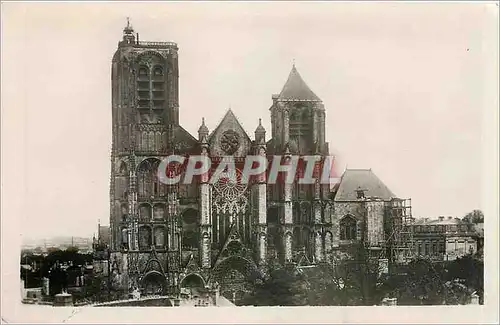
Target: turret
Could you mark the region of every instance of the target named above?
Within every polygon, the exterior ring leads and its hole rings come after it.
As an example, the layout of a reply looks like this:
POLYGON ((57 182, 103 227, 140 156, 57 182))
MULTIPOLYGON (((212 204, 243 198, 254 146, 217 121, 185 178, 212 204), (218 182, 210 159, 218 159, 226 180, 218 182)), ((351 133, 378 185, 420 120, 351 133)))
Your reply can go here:
POLYGON ((261 143, 263 140, 265 143, 265 138, 266 132, 265 128, 262 125, 262 121, 259 117, 259 124, 255 131, 255 142, 257 143, 261 143))
POLYGON ((205 124, 205 120, 203 116, 202 121, 202 123, 198 130, 198 137, 201 142, 203 138, 207 138, 209 134, 209 130, 207 126, 205 124))
POLYGON ((129 44, 131 45, 135 43, 136 42, 133 28, 128 17, 127 18, 127 24, 124 29, 123 32, 123 39, 122 43, 125 44, 129 44))

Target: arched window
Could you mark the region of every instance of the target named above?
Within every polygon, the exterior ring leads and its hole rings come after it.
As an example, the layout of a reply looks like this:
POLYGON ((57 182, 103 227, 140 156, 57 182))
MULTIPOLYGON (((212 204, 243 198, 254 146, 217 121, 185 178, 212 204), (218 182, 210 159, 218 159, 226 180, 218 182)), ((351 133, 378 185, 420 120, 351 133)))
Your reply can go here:
POLYGON ((139 77, 147 77, 149 73, 149 70, 147 66, 140 66, 139 69, 139 77))
POLYGON ((144 53, 138 57, 139 62, 137 82, 138 96, 138 108, 149 108, 152 102, 153 107, 157 109, 163 108, 165 101, 164 90, 165 92, 165 81, 164 76, 166 73, 163 66, 164 61, 160 54, 156 52, 152 52, 148 53, 144 53))
POLYGON ((141 204, 139 208, 139 219, 142 221, 150 221, 151 217, 151 209, 149 205, 147 204, 141 204))
POLYGON ((161 132, 159 131, 158 130, 155 134, 155 150, 159 150, 161 151, 163 147, 162 140, 161 132))
POLYGON ((182 215, 182 245, 184 249, 190 250, 198 248, 198 242, 199 236, 197 227, 198 219, 198 211, 194 209, 187 209, 182 215))
POLYGON ((122 248, 128 248, 128 229, 126 228, 122 228, 121 233, 121 244, 122 248))
POLYGON ((165 215, 165 209, 166 211, 165 205, 162 204, 158 204, 154 206, 153 211, 153 218, 156 219, 164 219, 165 215))
POLYGON ((143 226, 139 228, 139 249, 144 250, 146 250, 150 248, 152 244, 151 228, 147 226, 143 226))
POLYGON ((122 222, 126 222, 127 221, 128 211, 128 204, 126 203, 122 203, 121 206, 121 214, 122 222))
POLYGON ((292 123, 295 122, 300 121, 300 112, 299 112, 296 110, 292 110, 290 113, 289 117, 289 121, 292 123))
POLYGON ((139 197, 144 197, 157 196, 164 192, 160 190, 165 186, 159 180, 157 176, 157 171, 160 161, 156 159, 147 159, 139 165, 137 172, 137 179, 138 193, 139 197))
POLYGON ((301 217, 301 223, 304 224, 309 224, 311 221, 311 208, 309 204, 310 203, 304 202, 301 206, 301 211, 300 215, 301 217))
POLYGON ((155 151, 156 147, 155 144, 156 140, 155 137, 155 133, 154 131, 150 131, 148 135, 148 145, 147 149, 150 151, 155 151))
POLYGON ((166 238, 165 232, 166 232, 164 227, 156 227, 154 231, 155 247, 158 248, 164 248, 165 246, 165 241, 166 243, 165 236, 166 238))
POLYGON ((340 220, 340 240, 352 240, 356 239, 356 221, 353 217, 349 216, 346 216, 340 220))
POLYGON ((155 66, 154 71, 154 76, 163 76, 163 68, 160 66, 155 66))

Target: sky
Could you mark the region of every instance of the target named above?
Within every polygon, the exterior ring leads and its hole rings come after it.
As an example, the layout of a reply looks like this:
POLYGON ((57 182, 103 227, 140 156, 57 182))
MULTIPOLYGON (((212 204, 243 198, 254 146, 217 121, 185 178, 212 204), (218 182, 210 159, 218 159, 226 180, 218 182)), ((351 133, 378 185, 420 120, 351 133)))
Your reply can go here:
POLYGON ((491 122, 492 90, 499 79, 491 70, 498 53, 498 7, 490 3, 325 3, 280 2, 120 3, 3 3, 2 10, 2 201, 8 205, 9 215, 2 211, 2 222, 17 223, 18 230, 24 238, 42 238, 59 235, 90 236, 97 230, 97 222, 108 224, 111 133, 111 60, 128 17, 143 41, 175 41, 179 47, 180 123, 195 137, 203 115, 209 129, 214 130, 229 106, 252 138, 260 116, 269 136, 271 96, 281 90, 294 62, 303 79, 323 101, 326 109, 326 135, 331 151, 337 158, 339 168, 370 168, 398 196, 412 199, 413 215, 429 217, 444 215, 460 217, 483 206, 484 162, 486 127, 491 122))

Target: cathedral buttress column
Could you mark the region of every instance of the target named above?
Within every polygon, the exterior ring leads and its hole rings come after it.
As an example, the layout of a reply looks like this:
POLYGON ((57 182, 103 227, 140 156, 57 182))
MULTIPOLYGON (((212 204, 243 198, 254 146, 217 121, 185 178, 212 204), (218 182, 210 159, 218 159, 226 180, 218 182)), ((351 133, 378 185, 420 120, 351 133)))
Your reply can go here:
POLYGON ((289 141, 289 109, 288 107, 284 107, 283 112, 283 145, 287 145, 289 141))
MULTIPOLYGON (((257 231, 258 237, 258 245, 259 265, 265 264, 266 260, 267 250, 267 193, 266 176, 266 172, 260 174, 255 185, 257 188, 258 221, 258 227, 257 231)), ((266 157, 266 151, 265 140, 262 138, 258 147, 257 152, 260 156, 266 157)))
POLYGON ((322 161, 315 163, 314 174, 315 179, 314 188, 313 216, 314 242, 314 258, 316 262, 322 261, 322 250, 323 246, 322 241, 322 215, 321 192, 321 187, 320 183, 322 161))
MULTIPOLYGON (((257 212, 256 225, 254 229, 256 236, 257 253, 258 257, 257 262, 260 267, 266 264, 267 248, 267 194, 266 171, 258 175, 253 183, 252 188, 253 194, 256 198, 256 205, 257 212)), ((266 132, 262 124, 261 118, 259 120, 259 124, 255 131, 255 144, 256 142, 255 154, 267 160, 266 151, 266 145, 265 136, 266 132)))
POLYGON ((312 116, 313 114, 313 145, 316 145, 317 142, 319 142, 318 139, 318 133, 319 129, 318 120, 318 113, 316 109, 313 109, 312 116))
MULTIPOLYGON (((293 224, 292 201, 292 184, 284 179, 284 221, 283 228, 284 256, 285 262, 292 262, 292 240, 293 224)), ((287 147, 285 154, 285 161, 291 161, 291 156, 290 152, 287 147)))
POLYGON ((320 103, 319 107, 320 107, 318 112, 319 116, 319 124, 318 141, 320 149, 322 154, 328 154, 325 151, 325 112, 324 105, 320 103))
MULTIPOLYGON (((200 237, 200 246, 201 250, 200 259, 202 268, 211 268, 211 240, 212 234, 211 201, 209 178, 208 172, 200 175, 200 233, 202 234, 200 237)), ((208 157, 208 144, 205 136, 203 136, 201 140, 202 144, 201 155, 208 157)))
POLYGON ((128 209, 129 207, 128 230, 129 235, 128 242, 128 250, 138 250, 138 222, 137 199, 136 176, 135 167, 136 169, 135 160, 135 156, 132 154, 129 158, 130 171, 129 174, 129 180, 128 209))

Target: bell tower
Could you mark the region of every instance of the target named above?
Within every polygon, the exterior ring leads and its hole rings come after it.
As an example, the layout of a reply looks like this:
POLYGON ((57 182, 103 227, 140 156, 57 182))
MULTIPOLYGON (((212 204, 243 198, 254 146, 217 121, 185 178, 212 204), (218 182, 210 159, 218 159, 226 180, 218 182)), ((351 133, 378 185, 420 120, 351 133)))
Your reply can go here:
POLYGON ((286 82, 282 90, 279 94, 273 95, 273 104, 271 108, 272 137, 274 141, 275 150, 281 154, 287 146, 292 154, 299 154, 303 155, 312 154, 327 154, 327 149, 325 146, 325 112, 323 103, 319 97, 309 88, 302 78, 294 64, 286 82))
POLYGON ((288 263, 293 261, 297 262, 297 256, 305 256, 310 262, 318 262, 323 259, 322 240, 324 207, 322 201, 328 193, 329 189, 319 183, 319 171, 328 152, 328 146, 325 142, 325 109, 322 101, 308 86, 302 78, 294 64, 283 88, 280 93, 272 96, 273 103, 270 109, 271 113, 272 134, 274 154, 290 159, 294 156, 299 156, 299 162, 305 156, 320 156, 321 160, 317 161, 314 169, 316 184, 299 184, 298 179, 303 170, 296 173, 296 181, 292 184, 286 182, 272 186, 274 204, 280 207, 278 214, 279 241, 280 245, 279 250, 282 261, 288 263))
MULTIPOLYGON (((126 249, 130 251, 152 247, 147 243, 141 244, 138 228, 149 219, 146 215, 153 215, 152 211, 144 212, 141 217, 139 211, 148 199, 149 206, 159 211, 163 208, 166 189, 156 178, 155 173, 161 158, 173 150, 172 137, 175 128, 179 126, 178 73, 178 48, 175 42, 158 42, 140 41, 128 19, 112 61, 111 73, 112 95, 112 139, 110 192, 111 206, 110 224, 112 231, 112 249, 117 250, 126 249)), ((168 238, 173 237, 173 233, 156 236, 168 238)), ((167 211, 155 212, 159 219, 167 211)), ((158 249, 166 246, 162 244, 158 244, 158 249)), ((151 240, 154 234, 148 234, 151 240)))

